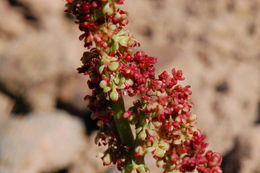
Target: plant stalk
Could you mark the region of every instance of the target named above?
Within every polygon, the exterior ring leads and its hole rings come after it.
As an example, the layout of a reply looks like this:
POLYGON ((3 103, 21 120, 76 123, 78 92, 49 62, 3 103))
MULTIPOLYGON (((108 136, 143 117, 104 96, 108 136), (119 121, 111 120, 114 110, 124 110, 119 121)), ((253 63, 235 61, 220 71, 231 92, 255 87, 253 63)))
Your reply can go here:
POLYGON ((131 148, 133 147, 134 143, 134 139, 132 131, 129 123, 128 120, 123 117, 124 111, 125 113, 125 108, 123 99, 121 96, 117 102, 113 102, 112 105, 112 107, 114 115, 114 120, 116 127, 118 133, 122 144, 129 146, 131 148))

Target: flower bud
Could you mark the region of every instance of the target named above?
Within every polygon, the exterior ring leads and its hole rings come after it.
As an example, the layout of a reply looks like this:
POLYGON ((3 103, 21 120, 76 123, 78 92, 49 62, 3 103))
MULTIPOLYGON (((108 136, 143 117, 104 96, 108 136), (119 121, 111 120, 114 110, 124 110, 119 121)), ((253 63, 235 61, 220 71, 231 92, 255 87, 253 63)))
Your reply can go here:
POLYGON ((126 88, 125 84, 121 84, 117 87, 120 89, 122 89, 126 88))
POLYGON ((143 156, 145 153, 145 151, 143 147, 141 146, 139 146, 135 148, 135 155, 138 156, 143 156))
POLYGON ((138 135, 138 139, 142 140, 143 141, 146 139, 147 135, 145 131, 143 129, 138 135))
POLYGON ((129 37, 127 36, 123 36, 119 37, 118 41, 120 45, 125 46, 123 47, 127 47, 129 39, 129 37))
POLYGON ((125 77, 121 77, 120 80, 120 84, 124 84, 126 80, 125 77))
POLYGON ((110 3, 108 2, 103 8, 102 12, 103 12, 104 14, 111 15, 115 12, 114 11, 112 7, 110 7, 110 3))
POLYGON ((101 63, 106 65, 110 63, 111 61, 111 59, 109 59, 108 55, 105 54, 101 59, 101 63))
POLYGON ((146 173, 147 172, 145 166, 146 165, 141 164, 143 165, 138 165, 138 168, 137 169, 139 173, 146 173))
POLYGON ((126 111, 123 116, 125 118, 130 118, 132 115, 132 111, 126 111))
POLYGON ((117 29, 116 25, 112 24, 109 26, 109 29, 113 31, 113 30, 117 29))
POLYGON ((189 122, 194 122, 197 118, 196 114, 191 114, 189 117, 189 122))
POLYGON ((211 167, 215 167, 220 165, 222 160, 222 158, 220 154, 216 152, 209 151, 206 153, 206 157, 208 161, 208 166, 211 167))
POLYGON ((112 49, 114 52, 118 50, 119 49, 119 45, 118 42, 114 41, 114 43, 112 47, 112 49))
POLYGON ((111 164, 111 157, 109 153, 105 154, 105 156, 103 158, 103 163, 106 167, 107 166, 111 164))
POLYGON ((113 89, 111 93, 110 94, 110 99, 113 101, 117 101, 119 97, 119 95, 116 89, 113 89))
POLYGON ((102 80, 99 84, 100 88, 105 88, 107 85, 107 81, 106 80, 102 80))
POLYGON ((169 150, 170 146, 168 143, 162 140, 161 140, 159 144, 159 147, 164 150, 166 151, 169 150))
POLYGON ((165 164, 163 160, 157 160, 156 162, 156 166, 159 167, 161 167, 165 164))
POLYGON ((135 168, 134 168, 129 172, 132 173, 138 173, 137 169, 135 168))
POLYGON ((160 128, 162 126, 162 122, 158 121, 153 121, 152 124, 153 124, 155 128, 160 128))
POLYGON ((103 90, 106 94, 108 92, 112 89, 109 87, 104 87, 103 90))
POLYGON ((128 86, 132 86, 133 85, 133 81, 131 79, 127 79, 125 82, 125 85, 128 86))
POLYGON ((113 79, 116 85, 117 84, 118 85, 120 81, 121 80, 117 77, 114 77, 113 79))
POLYGON ((99 73, 102 74, 104 70, 105 66, 106 65, 103 65, 99 67, 99 73))
POLYGON ((142 127, 138 127, 136 130, 136 132, 137 134, 141 132, 143 128, 142 127))
POLYGON ((110 69, 108 70, 115 71, 118 69, 119 65, 119 63, 117 62, 113 62, 111 63, 110 63, 108 67, 110 69))
POLYGON ((104 153, 99 153, 98 152, 97 157, 100 158, 104 157, 104 153))
POLYGON ((156 149, 154 147, 150 147, 145 150, 149 153, 151 153, 156 149))
POLYGON ((176 145, 177 145, 181 144, 182 140, 179 138, 180 139, 176 139, 172 142, 176 145))
POLYGON ((165 151, 158 147, 157 147, 153 153, 155 157, 160 158, 161 158, 165 155, 165 151))

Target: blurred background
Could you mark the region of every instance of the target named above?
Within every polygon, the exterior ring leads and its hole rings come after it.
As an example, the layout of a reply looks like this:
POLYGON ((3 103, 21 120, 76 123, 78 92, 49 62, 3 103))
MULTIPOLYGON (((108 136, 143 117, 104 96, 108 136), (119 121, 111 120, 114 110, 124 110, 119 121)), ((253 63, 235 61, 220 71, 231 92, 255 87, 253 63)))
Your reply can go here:
MULTIPOLYGON (((93 142, 96 131, 95 122, 91 121, 83 98, 89 91, 86 84, 86 77, 77 74, 76 68, 80 66, 80 58, 83 51, 83 44, 78 41, 79 32, 71 16, 64 13, 64 0, 0 0, 0 173, 111 173, 118 172, 112 167, 103 167, 101 161, 95 156, 103 148, 98 148, 93 142)), ((153 56, 160 57, 157 67, 158 73, 173 68, 182 69, 186 78, 186 83, 192 86, 193 93, 194 111, 198 116, 198 126, 206 133, 210 148, 223 153, 223 166, 224 173, 260 173, 260 35, 260 0, 131 0, 127 0, 124 8, 128 10, 130 15, 130 23, 129 28, 142 45, 141 49, 153 56)), ((161 171, 151 168, 155 173, 161 171)), ((152 165, 151 161, 148 157, 148 163, 152 165)))

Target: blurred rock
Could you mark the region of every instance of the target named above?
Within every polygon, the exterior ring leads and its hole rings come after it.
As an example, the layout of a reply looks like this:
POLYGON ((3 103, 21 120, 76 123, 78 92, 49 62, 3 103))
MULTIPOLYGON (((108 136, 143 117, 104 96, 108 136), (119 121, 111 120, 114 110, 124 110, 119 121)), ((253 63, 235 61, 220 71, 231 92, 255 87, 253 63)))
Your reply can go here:
POLYGON ((13 100, 7 96, 0 92, 0 122, 7 118, 7 115, 9 115, 14 105, 13 100))
POLYGON ((70 166, 86 147, 85 135, 84 134, 84 129, 80 121, 63 112, 54 112, 50 113, 35 113, 23 118, 11 118, 4 123, 0 127, 0 173, 37 173, 53 171, 70 166))
POLYGON ((90 137, 89 137, 87 146, 84 151, 80 156, 73 166, 69 172, 70 173, 103 173, 107 171, 109 171, 109 167, 107 167, 103 166, 102 160, 96 156, 100 153, 104 152, 106 148, 104 147, 99 147, 94 143, 97 132, 93 132, 90 137))
POLYGON ((260 142, 260 126, 258 125, 259 126, 249 129, 245 130, 245 132, 241 134, 240 138, 239 136, 238 146, 238 150, 237 150, 241 166, 239 173, 240 172, 241 173, 258 172, 260 169, 259 160, 260 162, 260 154, 259 156, 260 150, 259 146, 260 142))
POLYGON ((37 1, 9 1, 5 0, 0 2, 1 4, 0 17, 1 15, 0 34, 0 83, 4 84, 7 89, 12 93, 24 96, 30 104, 33 110, 52 110, 55 106, 55 102, 58 95, 59 86, 63 86, 62 79, 73 76, 77 73, 76 69, 80 64, 79 60, 83 50, 82 46, 77 38, 80 33, 77 30, 73 22, 66 17, 64 11, 64 2, 60 1, 49 3, 41 0, 37 1), (23 16, 28 13, 30 13, 30 16, 23 16))
POLYGON ((260 127, 259 125, 257 126, 252 128, 246 129, 239 135, 233 148, 224 158, 223 171, 226 172, 250 173, 255 173, 259 171, 260 169, 259 161, 260 159, 259 152, 260 152, 259 148, 260 138, 259 134, 260 132, 260 127))
POLYGON ((60 101, 67 105, 69 105, 75 109, 79 111, 84 111, 84 113, 87 109, 87 102, 85 101, 84 100, 85 95, 89 94, 89 90, 87 84, 87 77, 80 75, 76 74, 76 75, 63 79, 61 86, 59 86, 60 88, 58 98, 60 101))

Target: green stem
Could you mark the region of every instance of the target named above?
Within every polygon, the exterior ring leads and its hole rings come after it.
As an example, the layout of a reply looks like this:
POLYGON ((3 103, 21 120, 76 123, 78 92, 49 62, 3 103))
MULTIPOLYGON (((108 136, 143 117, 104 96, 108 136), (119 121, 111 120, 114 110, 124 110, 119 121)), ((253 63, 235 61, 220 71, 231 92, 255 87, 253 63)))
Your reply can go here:
MULTIPOLYGON (((138 164, 144 164, 144 158, 143 156, 139 157, 134 156, 134 151, 135 147, 139 145, 141 143, 138 139, 134 140, 133 134, 129 123, 128 120, 123 117, 123 115, 125 111, 124 101, 123 98, 120 98, 117 102, 113 102, 112 105, 112 107, 114 115, 114 120, 117 132, 117 134, 118 134, 122 144, 129 146, 131 154, 130 152, 129 154, 130 158, 131 158, 138 164)), ((128 163, 131 164, 131 163, 132 162, 128 163)))
POLYGON ((134 143, 134 139, 130 125, 127 119, 124 118, 123 115, 125 111, 125 108, 123 99, 121 96, 117 102, 114 102, 112 103, 112 107, 114 115, 114 120, 120 139, 122 143, 123 144, 128 146, 131 148, 133 147, 134 143))
MULTIPOLYGON (((138 114, 138 121, 136 125, 136 129, 139 127, 144 126, 144 121, 143 116, 142 114, 138 114)), ((134 161, 138 164, 144 164, 144 156, 134 156, 134 161)), ((136 136, 135 142, 134 144, 135 148, 139 146, 141 143, 142 145, 142 141, 140 141, 136 136)), ((138 134, 135 135, 138 136, 138 134)))

